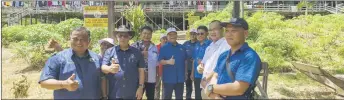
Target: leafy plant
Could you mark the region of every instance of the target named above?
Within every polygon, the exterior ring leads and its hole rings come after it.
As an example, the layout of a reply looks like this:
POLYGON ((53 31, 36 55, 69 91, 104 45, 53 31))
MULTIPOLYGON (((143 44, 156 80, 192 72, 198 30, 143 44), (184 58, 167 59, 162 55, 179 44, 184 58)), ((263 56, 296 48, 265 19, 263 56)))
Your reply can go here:
POLYGON ((137 5, 139 6, 129 6, 129 8, 123 12, 120 13, 123 15, 129 22, 130 20, 130 24, 132 27, 133 31, 135 31, 135 34, 132 40, 134 41, 138 40, 139 37, 138 36, 140 28, 145 25, 145 14, 141 6, 142 5, 137 5))
POLYGON ((14 90, 13 93, 15 96, 15 98, 24 98, 28 96, 28 90, 30 86, 30 85, 27 81, 27 77, 23 75, 22 76, 22 80, 15 82, 13 82, 13 88, 12 86, 11 90, 14 90))

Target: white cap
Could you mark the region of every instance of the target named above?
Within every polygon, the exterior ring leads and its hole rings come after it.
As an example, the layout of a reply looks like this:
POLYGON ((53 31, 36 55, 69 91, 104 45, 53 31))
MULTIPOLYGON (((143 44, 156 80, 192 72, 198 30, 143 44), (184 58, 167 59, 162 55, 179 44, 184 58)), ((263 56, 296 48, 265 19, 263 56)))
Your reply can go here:
POLYGON ((99 45, 100 44, 104 42, 107 42, 113 45, 114 45, 114 40, 111 38, 104 38, 98 41, 99 45))
POLYGON ((192 32, 197 33, 197 30, 196 29, 192 29, 191 28, 190 33, 192 32))
POLYGON ((166 37, 166 34, 161 34, 160 37, 161 40, 163 38, 166 37))
POLYGON ((167 34, 171 32, 176 32, 177 33, 176 29, 174 28, 168 28, 167 30, 167 34))

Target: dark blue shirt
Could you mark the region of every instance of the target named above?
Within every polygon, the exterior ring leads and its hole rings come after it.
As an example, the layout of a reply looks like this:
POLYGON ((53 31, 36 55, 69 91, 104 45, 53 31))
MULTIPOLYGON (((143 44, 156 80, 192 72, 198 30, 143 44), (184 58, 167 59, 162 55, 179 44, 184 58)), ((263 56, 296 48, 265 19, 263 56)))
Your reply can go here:
POLYGON ((75 79, 79 82, 79 86, 77 90, 75 91, 69 91, 65 89, 54 90, 54 99, 99 99, 101 91, 100 90, 100 76, 101 72, 98 55, 95 53, 89 50, 87 52, 87 56, 83 57, 79 57, 75 55, 75 54, 71 48, 64 50, 49 58, 44 67, 42 71, 42 73, 39 82, 41 82, 49 79, 64 80, 68 79, 72 74, 73 74, 77 75, 75 79))
POLYGON ((202 78, 202 74, 201 74, 197 72, 198 60, 202 61, 203 58, 207 47, 209 46, 211 42, 204 41, 202 45, 200 42, 197 42, 195 47, 193 55, 194 61, 194 71, 195 69, 194 74, 195 78, 202 78))
POLYGON ((180 44, 173 45, 173 44, 168 42, 163 46, 161 47, 159 57, 159 61, 164 60, 169 60, 173 55, 176 63, 173 65, 163 65, 163 74, 162 79, 164 83, 173 83, 171 84, 178 83, 184 83, 185 79, 185 63, 187 55, 186 52, 185 47, 180 44))
POLYGON ((192 66, 193 58, 192 60, 193 54, 193 53, 195 46, 197 42, 192 43, 190 39, 189 41, 184 42, 183 46, 185 47, 187 54, 187 56, 188 70, 192 71, 190 70, 192 70, 192 66))
MULTIPOLYGON (((246 82, 250 84, 250 88, 248 89, 251 89, 258 77, 259 73, 261 69, 261 62, 260 58, 256 52, 245 43, 246 44, 243 44, 241 48, 232 55, 229 58, 229 66, 226 66, 226 60, 227 56, 231 53, 231 49, 227 51, 226 51, 219 56, 218 62, 216 67, 214 70, 218 75, 218 79, 217 84, 233 83, 235 81, 233 80, 246 82), (226 67, 230 67, 231 70, 235 79, 231 79, 227 72, 226 67)), ((227 97, 227 99, 234 98, 243 97, 245 96, 235 96, 231 97, 227 97)))
POLYGON ((107 77, 109 81, 109 99, 123 98, 124 99, 131 99, 135 98, 139 82, 139 68, 144 68, 145 64, 143 57, 141 53, 138 49, 135 48, 130 46, 128 50, 122 51, 118 45, 107 50, 104 55, 102 64, 105 65, 111 65, 111 59, 113 58, 118 59, 118 61, 120 66, 120 70, 118 73, 114 74, 108 73, 107 77))

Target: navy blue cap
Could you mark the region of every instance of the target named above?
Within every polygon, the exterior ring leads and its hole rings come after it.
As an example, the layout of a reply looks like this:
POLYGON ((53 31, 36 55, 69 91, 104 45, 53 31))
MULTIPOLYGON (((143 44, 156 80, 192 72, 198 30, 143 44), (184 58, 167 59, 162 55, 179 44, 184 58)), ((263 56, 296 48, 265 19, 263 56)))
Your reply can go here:
POLYGON ((248 23, 246 22, 247 21, 241 18, 232 18, 232 20, 231 18, 229 22, 223 22, 222 21, 221 26, 225 27, 230 24, 237 27, 241 27, 245 29, 246 30, 248 30, 248 23))

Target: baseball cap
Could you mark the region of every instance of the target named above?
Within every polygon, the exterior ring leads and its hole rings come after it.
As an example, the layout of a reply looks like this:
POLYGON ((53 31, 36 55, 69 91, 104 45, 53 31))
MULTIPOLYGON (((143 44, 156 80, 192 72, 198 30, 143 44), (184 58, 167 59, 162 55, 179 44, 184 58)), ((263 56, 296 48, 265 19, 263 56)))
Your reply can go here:
POLYGON ((176 32, 177 33, 176 29, 174 28, 168 28, 167 30, 167 34, 171 32, 176 32))
POLYGON ((232 18, 232 20, 231 18, 229 22, 223 22, 222 21, 221 26, 225 27, 230 24, 231 25, 238 27, 241 27, 245 29, 246 30, 248 30, 248 23, 246 22, 247 21, 241 18, 232 18))
POLYGON ((114 45, 114 40, 111 38, 104 38, 98 41, 99 45, 100 44, 104 42, 107 42, 113 45, 114 45))
POLYGON ((161 34, 160 37, 161 40, 163 38, 167 36, 165 34, 161 34))
POLYGON ((192 29, 191 28, 190 33, 195 32, 193 33, 197 33, 197 30, 196 29, 192 29))

